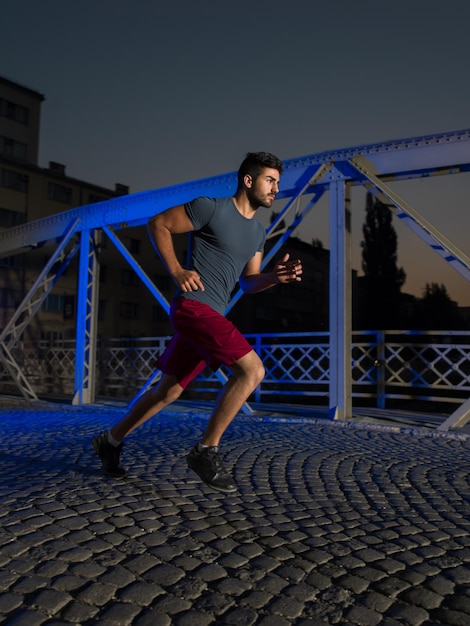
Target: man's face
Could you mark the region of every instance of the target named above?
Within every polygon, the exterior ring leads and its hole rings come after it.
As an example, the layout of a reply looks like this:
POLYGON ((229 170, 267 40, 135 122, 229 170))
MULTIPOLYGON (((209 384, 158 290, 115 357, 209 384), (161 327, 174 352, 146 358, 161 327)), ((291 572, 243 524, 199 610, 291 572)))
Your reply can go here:
POLYGON ((280 176, 278 170, 271 168, 265 168, 257 178, 254 181, 251 176, 246 177, 247 189, 247 195, 250 201, 250 204, 255 208, 262 206, 267 208, 271 207, 279 190, 280 176))

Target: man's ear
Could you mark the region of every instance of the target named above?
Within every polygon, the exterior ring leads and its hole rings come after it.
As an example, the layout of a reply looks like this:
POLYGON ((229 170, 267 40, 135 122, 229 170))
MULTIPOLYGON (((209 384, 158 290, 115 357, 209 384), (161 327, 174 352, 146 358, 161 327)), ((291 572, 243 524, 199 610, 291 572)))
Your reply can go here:
POLYGON ((247 188, 251 188, 253 184, 253 178, 251 174, 246 174, 244 177, 244 183, 247 188))

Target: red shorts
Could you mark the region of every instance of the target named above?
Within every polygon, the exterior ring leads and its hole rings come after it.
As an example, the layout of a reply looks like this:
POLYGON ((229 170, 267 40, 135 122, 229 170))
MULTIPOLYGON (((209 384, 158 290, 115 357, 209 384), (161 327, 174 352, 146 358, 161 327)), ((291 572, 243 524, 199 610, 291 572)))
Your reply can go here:
POLYGON ((175 298, 172 303, 170 311, 170 320, 175 331, 174 335, 163 354, 158 358, 156 367, 165 374, 175 376, 179 384, 184 388, 208 365, 214 372, 222 365, 231 365, 250 352, 253 348, 235 326, 221 314, 215 311, 209 306, 194 300, 183 298, 175 298))

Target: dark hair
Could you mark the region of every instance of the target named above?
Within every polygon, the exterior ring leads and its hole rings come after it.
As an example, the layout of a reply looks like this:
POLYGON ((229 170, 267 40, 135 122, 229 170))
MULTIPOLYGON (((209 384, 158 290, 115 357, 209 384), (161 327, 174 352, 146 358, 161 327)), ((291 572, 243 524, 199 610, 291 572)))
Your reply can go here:
POLYGON ((238 188, 241 189, 245 175, 250 174, 254 181, 261 173, 263 169, 268 168, 277 169, 280 175, 283 170, 283 165, 281 160, 274 155, 266 152, 249 152, 239 167, 238 174, 238 188))

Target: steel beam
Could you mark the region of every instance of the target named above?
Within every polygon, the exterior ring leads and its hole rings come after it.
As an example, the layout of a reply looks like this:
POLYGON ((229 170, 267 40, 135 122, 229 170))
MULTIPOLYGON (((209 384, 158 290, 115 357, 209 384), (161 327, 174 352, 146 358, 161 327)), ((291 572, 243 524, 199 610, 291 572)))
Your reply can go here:
MULTIPOLYGON (((236 172, 163 188, 142 192, 76 208, 66 212, 38 220, 0 232, 0 256, 7 256, 26 249, 53 244, 55 239, 61 235, 70 220, 80 217, 80 229, 94 229, 112 225, 115 229, 145 224, 151 216, 172 206, 186 202, 199 195, 210 195, 218 197, 234 193, 236 186, 236 172)), ((380 176, 393 175, 396 179, 427 175, 441 168, 451 167, 455 172, 467 171, 470 166, 470 129, 452 132, 354 147, 309 155, 284 161, 284 171, 278 198, 288 198, 298 193, 299 186, 312 169, 331 162, 343 162, 359 156, 366 156, 380 176)))
POLYGON ((329 297, 330 345, 329 415, 334 419, 340 420, 352 418, 352 406, 351 391, 352 387, 351 366, 351 334, 352 330, 351 293, 351 224, 349 187, 341 176, 335 182, 330 183, 330 293, 329 297))
POLYGON ((354 168, 369 181, 392 203, 390 207, 398 218, 411 230, 417 234, 421 239, 466 279, 470 281, 470 259, 436 228, 406 202, 387 185, 380 180, 373 170, 372 164, 362 157, 356 157, 349 161, 354 168))
POLYGON ((26 295, 0 335, 0 359, 25 399, 37 399, 37 395, 29 383, 21 367, 13 356, 12 350, 19 341, 24 331, 54 286, 67 268, 76 253, 79 246, 75 245, 67 251, 67 246, 76 232, 79 221, 78 218, 68 224, 56 249, 51 256, 26 295))
POLYGON ((74 393, 72 403, 80 405, 92 403, 95 398, 95 377, 97 334, 99 267, 96 249, 96 238, 99 234, 95 231, 82 230, 81 235, 79 265, 77 313, 75 374, 74 393))
POLYGON ((442 431, 446 431, 464 426, 466 424, 470 421, 470 398, 463 403, 460 407, 449 416, 447 420, 440 425, 436 430, 442 431))

